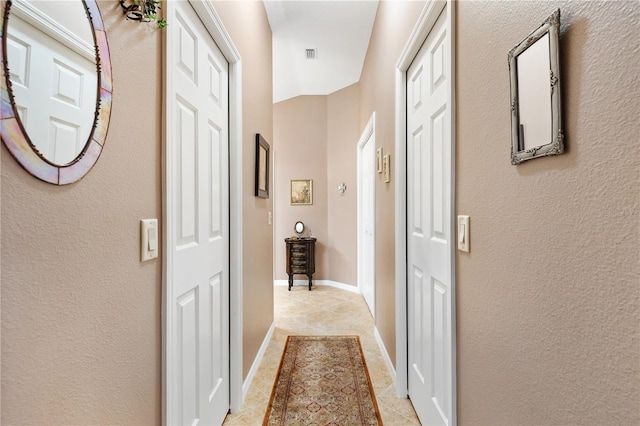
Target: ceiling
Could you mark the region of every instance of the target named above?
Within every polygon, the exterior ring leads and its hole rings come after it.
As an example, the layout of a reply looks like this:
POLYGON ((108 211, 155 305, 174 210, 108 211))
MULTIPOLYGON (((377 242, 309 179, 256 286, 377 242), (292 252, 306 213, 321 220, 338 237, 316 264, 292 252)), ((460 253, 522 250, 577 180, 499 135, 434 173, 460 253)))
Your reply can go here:
POLYGON ((327 95, 359 81, 378 5, 378 0, 263 0, 272 31, 273 75, 273 99, 274 103, 302 95, 327 95), (315 59, 307 59, 307 49, 315 49, 315 59))

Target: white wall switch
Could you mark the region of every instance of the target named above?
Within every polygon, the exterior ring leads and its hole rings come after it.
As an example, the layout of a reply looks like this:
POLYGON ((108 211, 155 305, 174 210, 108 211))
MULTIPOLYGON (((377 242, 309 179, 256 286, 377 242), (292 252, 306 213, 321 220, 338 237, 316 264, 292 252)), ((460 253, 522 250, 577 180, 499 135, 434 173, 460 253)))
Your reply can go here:
POLYGON ((142 262, 153 259, 158 257, 158 223, 157 219, 143 219, 141 222, 141 260, 142 262))
POLYGON ((468 215, 457 215, 457 231, 458 237, 457 244, 458 250, 466 252, 470 252, 470 240, 469 242, 470 234, 470 219, 468 215))
POLYGON ((272 217, 272 212, 269 211, 267 216, 268 224, 268 225, 272 225, 272 221, 273 215, 272 217))

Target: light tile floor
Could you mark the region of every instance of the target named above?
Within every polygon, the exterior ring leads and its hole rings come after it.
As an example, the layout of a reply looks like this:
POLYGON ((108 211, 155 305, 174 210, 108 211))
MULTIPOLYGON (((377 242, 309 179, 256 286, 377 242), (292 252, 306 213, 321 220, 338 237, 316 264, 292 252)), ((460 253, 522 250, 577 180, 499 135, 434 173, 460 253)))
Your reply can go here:
POLYGON ((394 384, 373 333, 373 320, 364 299, 361 295, 327 286, 313 286, 312 292, 305 286, 295 286, 290 293, 285 286, 274 286, 275 312, 275 320, 276 328, 257 373, 252 382, 240 412, 228 415, 223 424, 227 425, 261 425, 264 417, 286 339, 288 335, 359 335, 382 419, 384 425, 420 425, 409 399, 396 398, 394 384))

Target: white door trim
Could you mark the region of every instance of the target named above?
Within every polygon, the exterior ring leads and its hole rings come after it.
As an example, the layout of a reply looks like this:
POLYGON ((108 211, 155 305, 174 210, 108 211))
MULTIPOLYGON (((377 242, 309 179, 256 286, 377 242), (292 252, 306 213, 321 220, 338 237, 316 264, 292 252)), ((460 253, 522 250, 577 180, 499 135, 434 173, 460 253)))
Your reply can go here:
MULTIPOLYGON (((407 71, 443 10, 447 9, 446 29, 451 53, 450 69, 452 78, 447 81, 448 103, 451 107, 451 117, 450 128, 452 153, 451 154, 451 227, 450 236, 458 235, 454 232, 455 222, 455 143, 455 29, 454 25, 455 1, 449 0, 431 0, 425 6, 396 65, 396 95, 395 100, 396 122, 395 155, 396 184, 395 189, 395 276, 396 286, 395 290, 396 302, 396 394, 404 399, 408 396, 407 295, 407 187, 406 128, 407 118, 406 109, 407 71)), ((456 366, 455 302, 452 307, 452 365, 456 366)), ((456 244, 452 244, 451 268, 452 300, 455 300, 455 248, 456 244)), ((456 424, 456 369, 454 368, 452 380, 453 384, 452 395, 453 413, 452 424, 456 424)))
MULTIPOLYGON (((230 159, 229 176, 230 232, 230 347, 230 412, 238 412, 243 402, 242 385, 242 361, 243 357, 242 338, 242 285, 243 281, 242 268, 242 107, 242 63, 240 54, 210 1, 189 1, 229 64, 229 155, 230 159)), ((167 229, 166 225, 171 217, 171 213, 167 210, 168 200, 172 195, 168 190, 166 169, 167 135, 172 134, 175 125, 165 118, 170 114, 165 94, 163 112, 165 124, 163 138, 162 168, 163 184, 162 194, 163 200, 163 293, 162 332, 163 336, 162 357, 162 406, 163 424, 167 424, 169 406, 166 389, 172 385, 170 375, 166 374, 167 370, 167 350, 173 342, 167 328, 168 277, 172 271, 172 250, 168 250, 167 229)), ((164 94, 168 93, 169 85, 173 84, 172 79, 173 68, 169 66, 174 51, 170 48, 172 41, 170 31, 164 31, 164 94)), ((165 2, 165 8, 173 8, 172 2, 165 2)))
MULTIPOLYGON (((375 132, 376 114, 374 110, 371 115, 363 131, 357 144, 357 243, 357 284, 359 293, 363 294, 363 274, 362 269, 364 265, 364 251, 361 243, 363 235, 363 224, 361 218, 363 210, 363 189, 362 176, 363 172, 362 167, 363 156, 362 152, 363 148, 369 139, 373 136, 375 141, 375 132)), ((375 320, 375 301, 376 297, 375 292, 375 260, 374 263, 374 274, 373 272, 374 281, 373 306, 369 307, 372 311, 372 315, 375 320)), ((373 228, 374 253, 375 258, 375 225, 373 228)), ((374 183, 372 198, 375 207, 375 185, 374 183)), ((375 208, 373 212, 374 224, 375 222, 375 208)))

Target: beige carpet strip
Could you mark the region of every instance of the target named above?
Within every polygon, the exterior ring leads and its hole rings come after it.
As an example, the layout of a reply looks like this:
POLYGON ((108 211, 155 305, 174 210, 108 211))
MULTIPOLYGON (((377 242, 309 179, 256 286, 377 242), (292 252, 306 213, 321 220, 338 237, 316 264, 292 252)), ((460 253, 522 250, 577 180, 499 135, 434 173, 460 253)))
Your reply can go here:
POLYGON ((278 372, 264 420, 262 425, 382 425, 381 419, 358 336, 288 336, 278 372))

